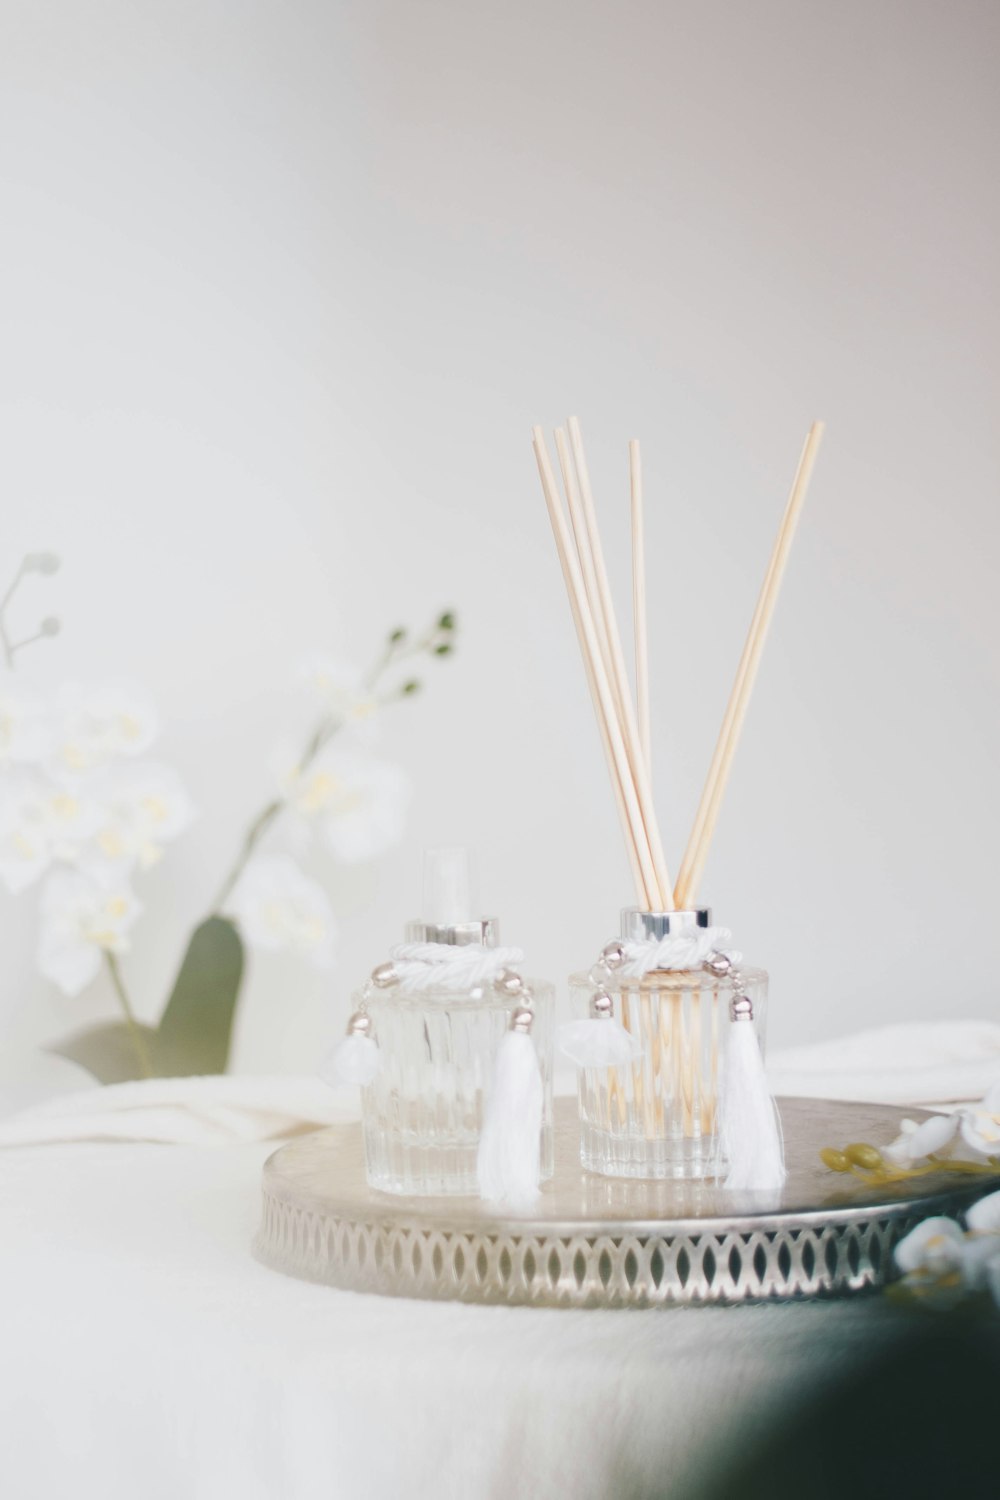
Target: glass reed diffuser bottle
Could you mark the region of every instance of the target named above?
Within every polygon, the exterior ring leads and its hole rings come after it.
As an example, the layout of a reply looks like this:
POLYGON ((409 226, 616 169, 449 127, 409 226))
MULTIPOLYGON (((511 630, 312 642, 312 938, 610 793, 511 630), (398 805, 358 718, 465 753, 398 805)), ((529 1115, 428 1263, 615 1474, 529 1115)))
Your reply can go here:
POLYGON ((736 968, 736 956, 724 951, 729 932, 712 927, 708 908, 656 914, 631 907, 622 912, 621 940, 608 944, 589 973, 570 976, 573 1010, 579 1020, 562 1029, 561 1045, 579 1066, 580 1159, 587 1170, 608 1176, 659 1179, 717 1176, 726 1168, 719 1133, 731 1024, 745 1014, 762 1044, 768 981, 763 969, 736 968))
POLYGON ((405 926, 405 939, 354 996, 348 1034, 333 1056, 333 1072, 338 1081, 362 1083, 362 1114, 367 1176, 370 1187, 389 1193, 419 1195, 472 1195, 481 1191, 483 1128, 520 1133, 520 1151, 534 1157, 534 1181, 551 1177, 553 1168, 552 1109, 553 986, 521 977, 521 950, 500 947, 497 920, 472 917, 470 861, 465 848, 429 849, 424 858, 424 917, 405 926), (515 1097, 513 1118, 491 1122, 490 1109, 509 1069, 497 1069, 506 1044, 523 1043, 522 1063, 528 1066, 528 1093, 537 1085, 538 1118, 533 1121, 521 1095, 515 1097))
POLYGON ((580 1087, 584 1164, 598 1172, 637 1177, 701 1176, 726 1162, 726 1188, 775 1194, 786 1179, 780 1121, 769 1091, 758 1037, 766 994, 766 976, 760 971, 737 972, 732 958, 715 943, 706 909, 696 908, 697 896, 788 558, 823 434, 823 423, 814 422, 805 440, 757 602, 676 882, 670 879, 658 823, 653 781, 642 461, 638 440, 629 441, 635 693, 630 686, 602 545, 592 484, 578 420, 573 417, 554 433, 559 479, 541 426, 532 428, 532 441, 543 493, 602 740, 639 906, 626 912, 621 941, 607 946, 594 970, 573 980, 575 996, 587 1013, 564 1031, 563 1047, 583 1070, 580 1087))

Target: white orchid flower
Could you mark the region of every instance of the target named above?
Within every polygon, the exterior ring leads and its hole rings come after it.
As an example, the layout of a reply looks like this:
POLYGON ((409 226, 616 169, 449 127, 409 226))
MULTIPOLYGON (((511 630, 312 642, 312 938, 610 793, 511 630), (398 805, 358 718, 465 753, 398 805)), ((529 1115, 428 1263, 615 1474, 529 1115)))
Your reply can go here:
POLYGON ((963 1144, 977 1157, 1000 1157, 1000 1084, 994 1084, 980 1104, 962 1109, 960 1119, 960 1127, 963 1144))
POLYGON ((0 767, 11 765, 37 764, 51 752, 53 741, 53 731, 45 706, 41 703, 4 693, 0 698, 0 767))
POLYGON ((989 1285, 994 1266, 1000 1266, 1000 1192, 994 1192, 981 1199, 966 1211, 965 1216, 968 1232, 963 1245, 962 1264, 963 1279, 970 1290, 983 1290, 989 1285))
POLYGON ((292 810, 304 821, 318 828, 335 856, 347 864, 374 858, 395 845, 402 837, 410 795, 410 781, 403 771, 394 765, 346 752, 330 752, 304 770, 293 764, 280 779, 280 787, 292 810))
POLYGON ((883 1156, 895 1165, 906 1166, 931 1156, 946 1153, 954 1141, 959 1128, 959 1121, 957 1115, 936 1115, 918 1124, 911 1120, 902 1120, 901 1125, 901 1134, 882 1151, 883 1156))
POLYGON ((327 713, 355 727, 371 720, 378 711, 379 705, 377 698, 365 681, 362 672, 353 665, 318 655, 311 655, 300 663, 296 672, 296 679, 327 713))
POLYGON ((320 968, 329 968, 333 961, 337 932, 330 903, 322 887, 304 874, 293 859, 285 854, 255 857, 241 875, 227 905, 227 912, 236 919, 243 937, 250 947, 263 951, 289 950, 307 958, 320 968))
POLYGON ((55 774, 77 776, 99 769, 112 760, 139 755, 149 747, 158 732, 158 718, 151 697, 141 687, 110 684, 89 687, 72 684, 63 688, 59 700, 61 720, 53 753, 52 766, 55 774))
POLYGON ((386 762, 367 760, 349 760, 344 756, 332 768, 339 784, 323 821, 323 834, 328 846, 336 857, 345 863, 355 863, 375 858, 398 843, 403 836, 411 792, 410 778, 398 767, 386 762))
POLYGON ((4 777, 0 783, 0 878, 11 892, 18 892, 32 883, 55 861, 76 863, 84 846, 100 826, 102 811, 98 802, 86 792, 54 782, 37 772, 24 770, 4 777))
POLYGON ((961 1269, 964 1239, 963 1231, 955 1220, 941 1216, 929 1218, 918 1225, 896 1245, 893 1255, 901 1272, 932 1277, 961 1269))
POLYGON ((81 857, 84 869, 105 863, 121 869, 148 869, 160 859, 164 846, 187 828, 195 816, 195 809, 177 773, 169 766, 142 761, 121 763, 110 767, 92 783, 104 810, 94 841, 81 857))
MULTIPOLYGON (((979 1200, 966 1211, 965 1216, 968 1228, 976 1232, 991 1232, 1000 1236, 1000 1190, 987 1195, 979 1200)), ((997 1245, 1000 1246, 1000 1238, 997 1245)))
POLYGON ((49 877, 42 890, 38 947, 38 965, 42 974, 53 981, 68 995, 76 995, 97 976, 104 953, 120 954, 128 949, 127 934, 142 908, 125 882, 99 883, 76 871, 55 871, 49 877))

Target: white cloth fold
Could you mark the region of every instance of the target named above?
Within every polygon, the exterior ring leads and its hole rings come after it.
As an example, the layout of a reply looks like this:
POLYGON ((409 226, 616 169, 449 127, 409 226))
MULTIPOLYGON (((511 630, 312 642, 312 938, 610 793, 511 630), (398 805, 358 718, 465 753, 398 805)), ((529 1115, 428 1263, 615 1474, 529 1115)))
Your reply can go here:
MULTIPOLYGON (((349 1091, 334 1093, 320 1078, 307 1075, 263 1076, 224 1076, 146 1080, 92 1088, 35 1106, 0 1123, 0 1147, 76 1141, 136 1141, 210 1146, 272 1140, 358 1116, 358 1098, 349 1091)), ((972 1021, 949 1021, 880 1027, 835 1040, 772 1052, 767 1061, 771 1088, 780 1095, 933 1106, 979 1099, 1000 1076, 1000 1024, 972 1021)), ((576 1086, 567 1076, 566 1092, 576 1086)))
POLYGON ((874 1028, 837 1039, 769 1052, 767 1072, 772 1089, 779 1095, 850 1100, 860 1102, 938 1106, 980 1099, 1000 1076, 1000 1024, 968 1020, 900 1024, 874 1028))
POLYGON ((226 1075, 143 1080, 92 1088, 42 1103, 0 1122, 0 1147, 79 1141, 123 1141, 210 1146, 274 1140, 357 1116, 357 1099, 338 1097, 320 1078, 308 1076, 250 1076, 226 1075))

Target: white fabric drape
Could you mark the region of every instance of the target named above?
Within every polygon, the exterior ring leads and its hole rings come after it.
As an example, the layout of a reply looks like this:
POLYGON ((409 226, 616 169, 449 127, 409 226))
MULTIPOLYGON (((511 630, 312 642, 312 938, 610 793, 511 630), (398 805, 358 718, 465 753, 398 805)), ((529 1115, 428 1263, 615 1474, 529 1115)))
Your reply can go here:
MULTIPOLYGON (((276 1138, 341 1116, 347 1107, 315 1080, 227 1078, 128 1084, 63 1098, 2 1123, 0 1141, 0 1484, 11 1500, 266 1500, 551 1500, 672 1495, 697 1500, 700 1478, 723 1465, 801 1397, 849 1370, 862 1349, 885 1345, 899 1317, 883 1298, 767 1307, 619 1313, 483 1308, 382 1299, 299 1283, 258 1266, 248 1252, 258 1213, 260 1169, 276 1138)), ((880 1097, 954 1098, 958 1081, 975 1097, 999 1073, 1000 1028, 959 1026, 890 1028, 860 1039, 773 1056, 776 1081, 835 1094, 837 1076, 851 1097, 880 1097)))
MULTIPOLYGON (((276 1139, 357 1115, 357 1090, 345 1089, 335 1093, 316 1076, 226 1076, 133 1082, 101 1088, 94 1087, 38 1105, 0 1122, 0 1147, 80 1140, 125 1140, 197 1145, 217 1145, 276 1139)), ((1000 1074, 1000 1024, 961 1021, 888 1026, 813 1045, 771 1052, 768 1065, 770 1085, 778 1095, 851 1099, 864 1102, 925 1103, 932 1107, 981 1097, 1000 1074)), ((557 1080, 564 1093, 575 1088, 573 1074, 565 1073, 557 1080)))

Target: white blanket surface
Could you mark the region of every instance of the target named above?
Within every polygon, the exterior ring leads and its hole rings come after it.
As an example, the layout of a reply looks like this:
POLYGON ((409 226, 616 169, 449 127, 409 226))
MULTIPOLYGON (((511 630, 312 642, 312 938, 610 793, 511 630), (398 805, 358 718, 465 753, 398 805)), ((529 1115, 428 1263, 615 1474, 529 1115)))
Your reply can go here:
MULTIPOLYGON (((701 1481, 828 1382, 851 1371, 861 1352, 886 1346, 902 1316, 884 1299, 650 1313, 573 1312, 424 1303, 338 1292, 281 1277, 251 1259, 262 1163, 280 1137, 345 1116, 357 1101, 337 1099, 316 1079, 231 1077, 126 1084, 67 1096, 4 1121, 0 1135, 0 1489, 14 1500, 341 1500, 555 1500, 701 1496, 701 1481)), ((773 1077, 784 1091, 877 1099, 941 1100, 980 1095, 1000 1070, 1000 1027, 949 1025, 884 1029, 838 1043, 773 1055, 773 1077)))

